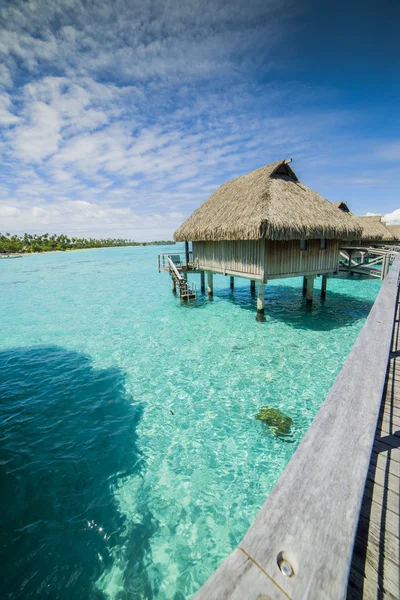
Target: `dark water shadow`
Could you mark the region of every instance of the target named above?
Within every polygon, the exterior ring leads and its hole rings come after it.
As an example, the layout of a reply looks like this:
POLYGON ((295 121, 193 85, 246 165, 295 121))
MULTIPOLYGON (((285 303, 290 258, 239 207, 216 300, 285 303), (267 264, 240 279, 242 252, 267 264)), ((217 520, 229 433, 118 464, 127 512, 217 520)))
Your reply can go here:
MULTIPOLYGON (((58 347, 15 348, 0 352, 0 418, 1 428, 0 451, 0 521, 2 536, 0 548, 1 581, 0 596, 9 600, 33 598, 104 599, 104 595, 93 584, 112 563, 112 550, 129 544, 129 555, 122 558, 136 578, 135 598, 152 598, 153 594, 144 564, 150 547, 149 540, 157 525, 149 513, 142 515, 142 521, 126 529, 126 518, 118 510, 113 489, 123 477, 143 472, 142 458, 136 444, 136 430, 142 416, 142 406, 126 393, 124 373, 116 368, 94 369, 88 356, 58 347)), ((133 598, 130 594, 121 593, 120 598, 133 598)))
MULTIPOLYGON (((307 307, 305 300, 302 295, 302 286, 280 285, 266 286, 265 301, 265 311, 266 323, 271 319, 280 320, 297 329, 308 329, 322 331, 327 331, 338 328, 349 326, 358 321, 367 317, 373 305, 373 300, 363 299, 329 290, 329 282, 325 301, 320 299, 320 288, 315 288, 312 308, 307 307)), ((256 296, 252 294, 249 288, 240 286, 233 291, 229 289, 214 289, 214 299, 223 300, 241 308, 253 312, 256 316, 256 296)), ((199 295, 193 308, 205 308, 208 302, 207 294, 199 295)), ((354 277, 355 286, 358 282, 354 277)))

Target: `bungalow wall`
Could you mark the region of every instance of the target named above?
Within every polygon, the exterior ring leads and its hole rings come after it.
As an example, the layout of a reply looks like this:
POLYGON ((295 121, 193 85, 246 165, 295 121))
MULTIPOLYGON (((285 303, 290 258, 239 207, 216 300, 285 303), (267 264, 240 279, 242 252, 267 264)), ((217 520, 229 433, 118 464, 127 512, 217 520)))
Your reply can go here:
POLYGON ((222 273, 226 272, 249 277, 256 279, 262 279, 264 271, 265 247, 265 240, 245 240, 241 241, 217 241, 193 242, 193 259, 196 266, 200 269, 222 273))
POLYGON ((284 277, 291 275, 318 274, 335 271, 338 269, 340 249, 340 240, 326 240, 326 249, 321 249, 321 239, 306 240, 306 250, 300 250, 300 240, 282 241, 266 241, 265 274, 265 279, 284 277))
POLYGON ((338 269, 340 241, 336 240, 327 240, 325 249, 321 249, 321 240, 307 240, 305 250, 300 250, 300 240, 284 241, 254 240, 234 241, 217 241, 193 242, 193 257, 194 263, 199 269, 218 273, 235 275, 264 281, 269 279, 308 274, 332 273, 338 269))

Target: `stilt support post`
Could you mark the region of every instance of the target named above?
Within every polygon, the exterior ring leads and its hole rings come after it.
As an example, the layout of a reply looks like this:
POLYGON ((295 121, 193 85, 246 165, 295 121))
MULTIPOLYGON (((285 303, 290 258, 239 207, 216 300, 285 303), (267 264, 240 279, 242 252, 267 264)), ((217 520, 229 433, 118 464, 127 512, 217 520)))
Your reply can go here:
POLYGON ((328 277, 327 275, 323 275, 322 277, 321 290, 321 299, 325 300, 326 296, 327 281, 328 277))
POLYGON ((208 297, 211 298, 212 298, 213 294, 213 273, 211 272, 207 272, 208 293, 208 297))
POLYGON ((303 285, 302 292, 304 298, 306 296, 307 286, 307 277, 303 277, 303 285))
POLYGON ((265 320, 265 283, 259 282, 258 284, 257 307, 257 313, 256 320, 260 322, 266 321, 265 320))
POLYGON ((308 306, 312 306, 313 296, 313 292, 315 276, 307 276, 306 279, 307 282, 306 287, 306 302, 308 306))
POLYGON ((203 271, 202 270, 200 275, 201 279, 201 293, 204 293, 205 291, 205 272, 203 271))

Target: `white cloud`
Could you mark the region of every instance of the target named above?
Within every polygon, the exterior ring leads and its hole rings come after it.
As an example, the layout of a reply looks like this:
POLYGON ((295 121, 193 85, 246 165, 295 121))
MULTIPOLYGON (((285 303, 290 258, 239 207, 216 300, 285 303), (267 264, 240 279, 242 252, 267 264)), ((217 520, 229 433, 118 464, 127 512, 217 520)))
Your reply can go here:
POLYGON ((12 106, 11 100, 8 94, 3 93, 2 95, 0 92, 0 127, 7 127, 12 125, 18 122, 18 117, 9 110, 12 106))
POLYGON ((0 213, 1 231, 14 231, 18 232, 33 231, 42 233, 49 232, 66 233, 72 235, 97 235, 132 238, 141 241, 159 238, 161 233, 166 238, 171 237, 171 230, 177 228, 183 217, 183 213, 154 214, 150 215, 136 213, 130 208, 117 208, 84 201, 73 201, 66 199, 55 204, 48 204, 40 201, 34 205, 23 204, 18 207, 0 203, 0 213))
POLYGON ((25 122, 20 124, 13 130, 9 136, 10 144, 17 156, 24 161, 36 163, 54 153, 58 149, 61 138, 60 132, 61 122, 57 111, 43 102, 33 102, 29 107, 29 111, 25 118, 25 122))
MULTIPOLYGON (((0 142, 0 197, 3 210, 0 217, 17 230, 41 228, 97 233, 110 227, 127 231, 133 228, 137 236, 171 237, 173 229, 223 181, 279 158, 293 156, 299 176, 323 193, 336 164, 336 183, 356 189, 387 185, 393 178, 366 166, 363 172, 356 163, 364 147, 348 134, 349 114, 343 110, 328 110, 326 101, 335 98, 336 90, 265 78, 280 67, 280 44, 286 44, 303 8, 292 0, 255 0, 249 5, 240 0, 211 0, 204 3, 154 0, 121 0, 84 3, 73 0, 16 0, 1 7, 0 65, 0 122, 7 128, 0 142), (315 109, 317 99, 323 108, 315 109)), ((389 151, 395 157, 396 144, 389 151)))
POLYGON ((400 224, 400 208, 386 214, 382 217, 382 221, 389 225, 396 225, 400 224))
POLYGON ((0 64, 0 86, 4 87, 5 89, 13 87, 12 86, 12 80, 11 75, 9 70, 4 64, 0 64))

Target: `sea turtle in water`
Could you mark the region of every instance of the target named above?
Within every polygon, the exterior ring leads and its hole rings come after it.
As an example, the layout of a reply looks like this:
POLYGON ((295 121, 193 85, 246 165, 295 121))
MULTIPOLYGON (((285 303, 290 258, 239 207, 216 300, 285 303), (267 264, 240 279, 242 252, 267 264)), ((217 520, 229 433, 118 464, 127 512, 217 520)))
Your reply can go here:
POLYGON ((278 437, 290 434, 293 423, 292 419, 288 416, 284 414, 278 409, 274 408, 270 406, 262 406, 259 411, 255 418, 265 423, 270 426, 275 436, 278 437))

